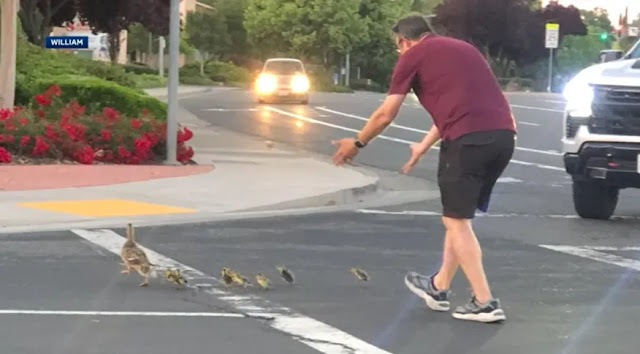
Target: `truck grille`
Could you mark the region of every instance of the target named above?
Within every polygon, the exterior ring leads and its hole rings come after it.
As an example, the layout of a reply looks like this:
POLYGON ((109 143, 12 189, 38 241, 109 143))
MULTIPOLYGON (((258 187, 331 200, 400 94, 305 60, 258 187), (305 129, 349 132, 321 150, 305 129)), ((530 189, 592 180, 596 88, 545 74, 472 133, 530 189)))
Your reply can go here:
POLYGON ((612 86, 594 86, 594 97, 592 105, 592 117, 589 123, 589 129, 591 133, 598 134, 623 135, 640 136, 640 88, 612 86))

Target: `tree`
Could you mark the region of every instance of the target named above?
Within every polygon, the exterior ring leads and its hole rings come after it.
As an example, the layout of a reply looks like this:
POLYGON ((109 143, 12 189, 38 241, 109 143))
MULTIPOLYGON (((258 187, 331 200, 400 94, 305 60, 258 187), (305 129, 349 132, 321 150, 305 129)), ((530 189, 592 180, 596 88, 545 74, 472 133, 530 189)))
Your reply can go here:
POLYGON ((459 38, 473 44, 484 53, 487 58, 500 73, 504 77, 514 64, 518 67, 535 62, 544 56, 546 52, 544 45, 545 22, 556 22, 560 24, 560 42, 565 35, 586 35, 586 26, 582 23, 579 11, 573 6, 566 7, 553 3, 539 10, 535 5, 536 0, 446 0, 436 7, 435 25, 446 29, 446 33, 454 37, 459 38))
POLYGON ((606 9, 599 8, 595 8, 592 10, 581 10, 580 12, 584 22, 586 25, 604 31, 609 32, 613 31, 613 26, 608 13, 606 9))
POLYGON ((221 11, 205 11, 203 12, 192 12, 187 15, 186 26, 186 39, 188 43, 197 49, 201 56, 200 61, 200 67, 201 75, 204 76, 204 63, 211 58, 218 59, 228 53, 231 45, 231 39, 229 35, 225 17, 221 11))
POLYGON ((431 14, 438 5, 444 1, 442 0, 411 0, 412 4, 411 5, 411 11, 416 12, 423 14, 431 14))
POLYGON ((161 35, 167 35, 169 30, 169 10, 170 0, 138 0, 134 1, 124 0, 76 0, 78 11, 82 20, 88 22, 94 33, 101 32, 109 34, 109 52, 112 62, 116 61, 120 45, 120 35, 121 31, 125 30, 133 23, 139 23, 154 34, 161 35))
POLYGON ((228 54, 231 60, 238 64, 245 62, 250 53, 250 47, 248 43, 246 30, 244 26, 245 12, 248 2, 247 0, 218 0, 217 4, 210 4, 217 8, 224 16, 230 40, 233 44, 233 48, 228 54))
POLYGON ((386 0, 362 0, 358 13, 365 24, 368 40, 360 43, 353 49, 352 63, 357 66, 361 67, 363 76, 370 79, 378 83, 384 84, 388 81, 393 69, 397 56, 395 49, 395 45, 391 35, 391 29, 394 23, 411 10, 412 0, 391 2, 386 0))
POLYGON ((350 52, 357 45, 368 40, 366 25, 358 14, 361 0, 309 0, 305 1, 291 0, 248 0, 244 23, 250 43, 264 56, 281 53, 298 56, 304 58, 319 58, 325 66, 338 62, 343 55, 350 52))
POLYGON ((74 0, 20 0, 20 5, 19 16, 23 30, 31 43, 38 45, 42 45, 54 26, 60 26, 68 21, 72 21, 76 15, 74 0))

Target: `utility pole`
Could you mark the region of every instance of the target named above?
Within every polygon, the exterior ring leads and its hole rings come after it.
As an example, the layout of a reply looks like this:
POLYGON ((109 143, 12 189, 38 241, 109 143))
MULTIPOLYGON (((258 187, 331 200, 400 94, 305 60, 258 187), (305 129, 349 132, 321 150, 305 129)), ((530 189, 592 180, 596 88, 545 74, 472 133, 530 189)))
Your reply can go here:
POLYGON ((176 152, 177 148, 177 124, 178 102, 178 91, 179 73, 178 62, 179 58, 180 26, 179 0, 171 0, 170 17, 169 46, 169 65, 168 102, 167 133, 167 158, 165 163, 171 165, 177 164, 176 152))
POLYGON ((0 36, 0 108, 13 108, 14 105, 16 53, 18 0, 0 0, 1 19, 0 36))

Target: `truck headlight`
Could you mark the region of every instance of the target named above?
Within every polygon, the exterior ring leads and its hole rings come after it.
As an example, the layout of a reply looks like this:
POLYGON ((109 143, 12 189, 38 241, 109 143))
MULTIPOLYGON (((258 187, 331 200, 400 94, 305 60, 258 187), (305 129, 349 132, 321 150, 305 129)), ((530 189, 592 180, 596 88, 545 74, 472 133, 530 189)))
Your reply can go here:
POLYGON ((298 74, 293 76, 291 84, 292 91, 296 93, 304 93, 308 91, 310 87, 310 84, 308 79, 306 75, 300 74, 298 74))
POLYGON ((256 82, 256 89, 259 94, 270 94, 274 92, 277 88, 277 79, 274 75, 270 74, 261 74, 258 78, 256 82))
POLYGON ((592 114, 591 106, 594 98, 594 89, 584 78, 579 75, 568 82, 563 91, 563 95, 567 101, 566 109, 571 112, 572 117, 590 117, 592 114))

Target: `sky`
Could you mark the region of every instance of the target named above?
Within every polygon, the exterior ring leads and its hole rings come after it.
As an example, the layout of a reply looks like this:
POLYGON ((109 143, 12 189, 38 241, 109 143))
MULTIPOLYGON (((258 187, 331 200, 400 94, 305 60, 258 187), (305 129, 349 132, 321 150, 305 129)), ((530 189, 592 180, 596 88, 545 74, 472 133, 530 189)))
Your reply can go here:
MULTIPOLYGON (((578 8, 589 10, 598 7, 603 8, 607 10, 612 24, 617 25, 620 14, 624 14, 625 8, 627 5, 629 8, 629 22, 630 22, 636 19, 640 13, 640 0, 558 0, 559 4, 566 6, 573 5, 578 8)), ((548 4, 549 0, 542 0, 543 6, 548 4)))

